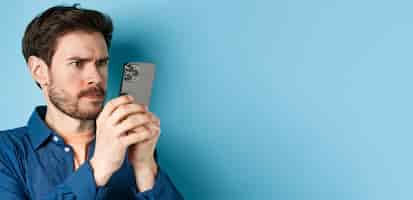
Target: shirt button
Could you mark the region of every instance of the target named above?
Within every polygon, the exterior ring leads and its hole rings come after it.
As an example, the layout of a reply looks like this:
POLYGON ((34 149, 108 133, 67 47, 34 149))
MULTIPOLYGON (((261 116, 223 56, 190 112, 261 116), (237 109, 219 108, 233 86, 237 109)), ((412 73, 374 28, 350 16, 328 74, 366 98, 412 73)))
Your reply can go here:
POLYGON ((65 152, 69 152, 70 150, 70 148, 69 147, 65 147, 64 150, 65 152))
POLYGON ((53 136, 53 141, 58 142, 59 138, 57 136, 53 136))

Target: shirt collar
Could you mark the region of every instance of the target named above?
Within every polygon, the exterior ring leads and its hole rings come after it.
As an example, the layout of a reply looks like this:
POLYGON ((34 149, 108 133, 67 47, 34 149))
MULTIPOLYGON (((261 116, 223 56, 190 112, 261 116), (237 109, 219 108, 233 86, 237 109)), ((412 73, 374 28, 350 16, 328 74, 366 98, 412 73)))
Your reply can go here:
POLYGON ((30 117, 27 125, 28 129, 28 134, 34 148, 35 149, 37 149, 53 132, 47 125, 44 120, 45 119, 46 111, 46 106, 37 106, 30 117))

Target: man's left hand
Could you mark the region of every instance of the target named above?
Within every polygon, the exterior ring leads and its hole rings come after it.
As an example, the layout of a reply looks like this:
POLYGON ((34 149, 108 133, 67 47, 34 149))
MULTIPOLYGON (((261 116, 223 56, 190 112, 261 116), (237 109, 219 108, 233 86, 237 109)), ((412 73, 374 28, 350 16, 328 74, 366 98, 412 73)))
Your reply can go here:
POLYGON ((158 172, 158 167, 154 157, 155 148, 160 135, 160 122, 159 118, 149 111, 146 106, 146 112, 134 114, 137 115, 144 115, 148 117, 150 121, 135 128, 128 132, 128 134, 136 134, 136 136, 142 138, 141 142, 129 146, 128 151, 128 160, 132 165, 134 169, 137 187, 138 187, 138 191, 144 191, 152 188, 154 184, 156 175, 158 172))

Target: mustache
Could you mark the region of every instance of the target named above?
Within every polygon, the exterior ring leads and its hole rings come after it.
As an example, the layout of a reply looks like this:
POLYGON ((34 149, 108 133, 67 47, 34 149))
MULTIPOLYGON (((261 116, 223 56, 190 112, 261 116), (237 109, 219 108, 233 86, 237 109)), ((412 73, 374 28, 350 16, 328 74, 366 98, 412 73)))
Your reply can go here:
POLYGON ((105 92, 101 87, 95 86, 96 87, 92 87, 84 90, 80 92, 78 96, 80 97, 78 98, 85 96, 104 96, 105 94, 105 92))

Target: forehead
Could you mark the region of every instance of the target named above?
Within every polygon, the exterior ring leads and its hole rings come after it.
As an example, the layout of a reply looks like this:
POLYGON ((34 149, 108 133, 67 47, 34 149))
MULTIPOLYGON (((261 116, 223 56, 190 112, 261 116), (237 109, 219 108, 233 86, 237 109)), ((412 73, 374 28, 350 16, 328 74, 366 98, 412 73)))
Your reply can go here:
POLYGON ((98 59, 103 58, 108 56, 108 52, 106 43, 104 38, 102 34, 98 32, 73 31, 65 34, 57 39, 56 44, 55 52, 53 58, 53 59, 63 59, 76 56, 80 57, 84 57, 98 59))

